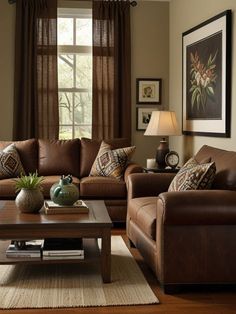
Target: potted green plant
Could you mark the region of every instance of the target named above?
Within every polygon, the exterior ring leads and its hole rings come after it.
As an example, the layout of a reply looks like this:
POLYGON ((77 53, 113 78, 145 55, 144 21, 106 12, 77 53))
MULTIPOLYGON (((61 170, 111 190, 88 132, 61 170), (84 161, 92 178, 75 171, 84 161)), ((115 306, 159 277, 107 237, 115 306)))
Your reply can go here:
POLYGON ((44 177, 38 175, 37 171, 34 173, 29 173, 29 175, 22 175, 16 179, 14 179, 15 183, 16 192, 18 192, 17 196, 15 200, 16 205, 21 212, 35 212, 39 211, 42 207, 44 202, 44 197, 43 197, 41 184, 44 179, 44 177))

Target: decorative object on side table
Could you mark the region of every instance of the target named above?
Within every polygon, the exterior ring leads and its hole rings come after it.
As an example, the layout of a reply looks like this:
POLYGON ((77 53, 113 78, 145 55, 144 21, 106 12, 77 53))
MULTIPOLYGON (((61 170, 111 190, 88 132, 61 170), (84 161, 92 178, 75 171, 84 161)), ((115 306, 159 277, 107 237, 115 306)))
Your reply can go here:
POLYGON ((149 168, 156 168, 157 167, 156 160, 155 158, 151 158, 147 159, 146 167, 149 168))
POLYGON ((175 151, 170 151, 170 152, 166 154, 165 159, 166 164, 173 169, 174 169, 178 166, 179 162, 179 156, 177 152, 175 151))
POLYGON ((13 180, 15 181, 16 192, 19 192, 15 200, 16 205, 20 211, 25 213, 38 212, 42 207, 44 203, 44 198, 41 189, 41 182, 42 182, 44 178, 42 176, 38 176, 37 170, 35 173, 29 173, 29 175, 22 175, 18 178, 13 180))
MULTIPOLYGON (((149 136, 162 136, 179 135, 180 133, 176 117, 175 112, 171 111, 153 111, 151 117, 150 121, 144 135, 149 136)), ((165 137, 163 137, 158 148, 157 147, 156 160, 159 168, 165 168, 166 166, 166 162, 165 157, 169 152, 169 147, 165 137)))
POLYGON ((53 184, 53 185, 50 190, 50 194, 51 200, 55 203, 59 205, 72 205, 78 200, 79 196, 79 191, 77 187, 72 183, 73 179, 72 180, 72 175, 68 175, 66 176, 62 175, 60 181, 57 183, 53 184))

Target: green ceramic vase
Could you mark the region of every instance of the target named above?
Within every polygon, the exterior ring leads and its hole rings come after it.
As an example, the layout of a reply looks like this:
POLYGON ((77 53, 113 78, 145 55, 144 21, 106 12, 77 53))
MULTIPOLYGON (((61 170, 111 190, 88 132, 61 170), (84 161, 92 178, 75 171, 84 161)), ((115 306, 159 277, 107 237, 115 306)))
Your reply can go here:
POLYGON ((59 205, 67 205, 71 206, 72 205, 78 200, 79 196, 79 191, 77 187, 72 182, 72 177, 71 175, 65 176, 63 175, 58 183, 53 184, 50 190, 50 194, 51 200, 55 203, 59 205))

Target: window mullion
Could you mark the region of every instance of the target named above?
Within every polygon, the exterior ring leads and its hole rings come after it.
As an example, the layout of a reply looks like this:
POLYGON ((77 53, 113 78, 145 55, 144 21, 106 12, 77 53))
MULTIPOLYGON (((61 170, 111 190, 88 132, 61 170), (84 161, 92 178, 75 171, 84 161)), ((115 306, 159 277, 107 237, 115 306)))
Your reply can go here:
MULTIPOLYGON (((74 139, 75 137, 75 92, 73 92, 73 120, 72 135, 74 139)), ((74 53, 73 57, 74 61, 73 76, 73 88, 76 88, 76 56, 74 53)), ((76 46, 76 18, 73 18, 73 46, 76 46)))

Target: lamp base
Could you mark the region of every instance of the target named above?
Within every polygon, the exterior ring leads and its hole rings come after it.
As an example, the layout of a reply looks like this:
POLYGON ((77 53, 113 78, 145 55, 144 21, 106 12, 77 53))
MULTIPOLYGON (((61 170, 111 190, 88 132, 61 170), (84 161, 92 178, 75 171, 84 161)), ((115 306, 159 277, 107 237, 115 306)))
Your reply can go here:
POLYGON ((165 138, 162 138, 162 139, 158 148, 157 149, 156 156, 156 160, 158 167, 158 168, 163 169, 167 166, 165 161, 165 157, 169 150, 168 144, 165 138))

